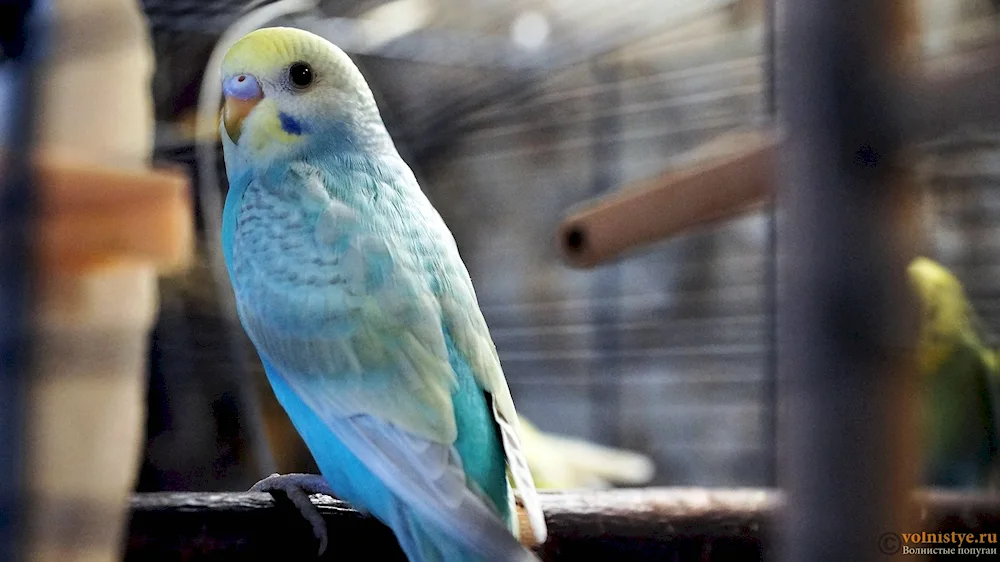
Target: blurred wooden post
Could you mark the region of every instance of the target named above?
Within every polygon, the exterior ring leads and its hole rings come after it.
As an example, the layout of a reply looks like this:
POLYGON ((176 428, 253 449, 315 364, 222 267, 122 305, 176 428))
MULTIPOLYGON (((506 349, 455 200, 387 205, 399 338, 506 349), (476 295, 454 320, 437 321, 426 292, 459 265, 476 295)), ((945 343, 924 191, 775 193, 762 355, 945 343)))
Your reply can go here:
POLYGON ((184 265, 192 249, 194 220, 185 174, 150 170, 155 126, 151 88, 154 60, 148 26, 138 0, 50 0, 44 11, 50 22, 48 58, 38 82, 38 142, 32 156, 38 180, 39 215, 32 249, 37 263, 37 281, 31 288, 31 334, 25 461, 28 495, 25 554, 33 562, 107 562, 120 559, 129 493, 134 489, 143 443, 149 334, 158 306, 157 273, 184 265))
POLYGON ((916 478, 914 402, 915 366, 913 348, 916 323, 914 302, 906 287, 905 267, 913 257, 913 235, 905 218, 912 192, 900 169, 901 137, 893 104, 909 57, 912 1, 869 2, 865 0, 786 0, 779 5, 779 110, 783 136, 780 151, 778 204, 779 292, 779 482, 788 502, 781 524, 780 559, 790 561, 881 560, 901 547, 897 534, 911 527, 905 504, 916 478))
POLYGON ((45 153, 36 160, 40 212, 35 250, 38 272, 31 318, 33 326, 25 464, 30 497, 26 554, 32 561, 109 561, 119 559, 127 497, 133 488, 140 457, 145 406, 148 335, 158 306, 157 274, 185 266, 193 245, 193 219, 186 175, 173 171, 119 170, 45 153))

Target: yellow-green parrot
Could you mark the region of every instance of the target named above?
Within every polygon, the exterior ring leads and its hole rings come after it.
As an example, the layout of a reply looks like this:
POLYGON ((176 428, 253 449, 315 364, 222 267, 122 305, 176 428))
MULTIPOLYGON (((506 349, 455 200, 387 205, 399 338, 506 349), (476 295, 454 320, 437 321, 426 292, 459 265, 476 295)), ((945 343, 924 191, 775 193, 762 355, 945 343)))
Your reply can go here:
POLYGON ((983 339, 985 331, 972 308, 958 279, 938 263, 923 257, 914 260, 908 267, 909 280, 921 300, 922 320, 917 353, 923 391, 923 417, 925 444, 925 483, 932 486, 951 487, 979 487, 991 484, 998 450, 996 402, 1000 379, 995 352, 987 347, 983 339))

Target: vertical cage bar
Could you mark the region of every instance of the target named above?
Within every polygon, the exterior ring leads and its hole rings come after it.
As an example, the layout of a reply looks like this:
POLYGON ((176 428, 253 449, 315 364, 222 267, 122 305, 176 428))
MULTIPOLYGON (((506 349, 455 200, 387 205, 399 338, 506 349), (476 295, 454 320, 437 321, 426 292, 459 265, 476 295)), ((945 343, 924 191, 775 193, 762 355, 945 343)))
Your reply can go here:
POLYGON ((778 226, 779 277, 778 322, 780 414, 779 478, 787 497, 779 554, 786 561, 880 560, 900 544, 889 534, 903 530, 915 465, 912 424, 913 375, 912 344, 916 326, 913 302, 905 284, 905 268, 912 256, 912 241, 905 220, 911 193, 895 163, 902 143, 890 103, 895 81, 894 3, 862 0, 786 0, 778 3, 778 102, 783 138, 779 157, 778 226))
MULTIPOLYGON (((767 236, 764 250, 766 267, 765 290, 765 308, 767 316, 766 331, 764 335, 765 352, 763 398, 766 408, 764 415, 765 454, 763 476, 763 486, 777 486, 777 428, 778 390, 777 379, 778 375, 777 356, 777 285, 778 281, 777 238, 777 226, 778 218, 777 207, 773 205, 765 212, 767 221, 767 236)), ((765 110, 769 126, 774 126, 777 116, 776 83, 777 34, 776 4, 778 0, 764 0, 765 56, 765 78, 767 82, 765 96, 765 110)))
POLYGON ((29 0, 8 0, 0 3, 0 62, 6 75, 7 105, 1 109, 9 114, 3 117, 7 125, 6 136, 3 140, 2 168, 0 172, 0 562, 16 561, 23 555, 21 549, 25 500, 23 470, 24 445, 23 441, 26 394, 26 351, 28 347, 28 285, 31 249, 31 230, 34 208, 30 162, 35 110, 34 84, 38 37, 30 27, 38 18, 32 17, 33 2, 29 0))
MULTIPOLYGON (((590 391, 593 425, 592 436, 599 442, 618 446, 622 445, 622 361, 620 355, 619 329, 622 274, 620 263, 610 263, 595 273, 591 299, 595 302, 591 320, 595 330, 593 344, 599 358, 590 368, 593 381, 590 391)), ((605 195, 621 182, 622 132, 621 114, 617 110, 622 102, 620 63, 616 53, 593 62, 593 75, 597 83, 609 87, 597 96, 594 110, 598 116, 594 121, 592 132, 594 140, 592 155, 593 176, 592 193, 594 197, 605 195)))

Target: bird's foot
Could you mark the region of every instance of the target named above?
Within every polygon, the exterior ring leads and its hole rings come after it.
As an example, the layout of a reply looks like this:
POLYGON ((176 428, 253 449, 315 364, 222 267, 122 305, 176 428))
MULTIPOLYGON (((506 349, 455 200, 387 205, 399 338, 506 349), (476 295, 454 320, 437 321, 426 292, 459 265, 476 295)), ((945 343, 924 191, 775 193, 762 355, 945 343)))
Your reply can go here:
POLYGON ((328 545, 328 536, 326 524, 318 509, 310 500, 309 495, 314 494, 323 494, 335 497, 334 491, 321 475, 311 474, 292 473, 283 475, 275 473, 259 481, 250 488, 249 492, 263 492, 270 493, 279 501, 278 495, 283 495, 293 504, 312 527, 314 534, 319 541, 319 555, 322 556, 328 545))

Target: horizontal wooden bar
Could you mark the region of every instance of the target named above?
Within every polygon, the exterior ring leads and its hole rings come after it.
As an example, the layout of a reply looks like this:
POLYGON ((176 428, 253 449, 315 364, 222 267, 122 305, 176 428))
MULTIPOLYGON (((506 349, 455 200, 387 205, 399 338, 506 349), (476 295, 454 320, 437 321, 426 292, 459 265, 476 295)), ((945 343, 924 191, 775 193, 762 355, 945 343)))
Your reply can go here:
MULTIPOLYGON (((650 488, 571 492, 540 492, 550 538, 535 550, 544 561, 612 560, 620 562, 658 560, 710 562, 763 560, 768 557, 782 502, 780 493, 763 489, 650 488)), ((134 495, 126 560, 229 560, 234 561, 315 559, 317 544, 307 523, 285 502, 277 504, 269 495, 244 493, 156 493, 134 495)), ((913 495, 917 529, 886 529, 885 533, 948 532, 997 533, 1000 529, 1000 496, 925 490, 913 495)), ((372 517, 359 514, 343 502, 324 496, 312 497, 327 522, 331 543, 322 560, 342 560, 347 550, 356 553, 350 558, 405 562, 391 531, 372 517)), ((873 559, 879 555, 879 544, 872 544, 873 559)))
POLYGON ((564 220, 559 229, 558 242, 565 259, 576 267, 593 267, 639 247, 651 244, 700 225, 730 217, 743 212, 769 195, 772 189, 777 142, 769 132, 748 132, 726 135, 699 150, 702 154, 728 150, 726 155, 685 169, 667 171, 653 178, 627 186, 611 195, 587 204, 587 208, 573 214, 564 220))
POLYGON ((39 268, 43 271, 62 271, 84 268, 107 261, 130 260, 147 262, 167 271, 185 266, 193 254, 194 236, 194 219, 187 173, 173 169, 141 169, 101 166, 60 153, 46 152, 36 156, 40 214, 37 227, 39 268))

